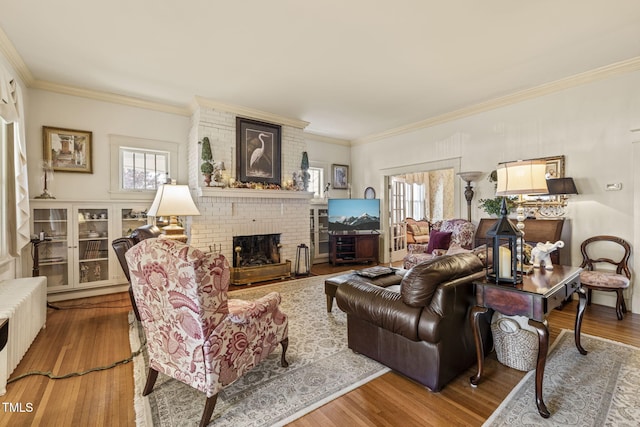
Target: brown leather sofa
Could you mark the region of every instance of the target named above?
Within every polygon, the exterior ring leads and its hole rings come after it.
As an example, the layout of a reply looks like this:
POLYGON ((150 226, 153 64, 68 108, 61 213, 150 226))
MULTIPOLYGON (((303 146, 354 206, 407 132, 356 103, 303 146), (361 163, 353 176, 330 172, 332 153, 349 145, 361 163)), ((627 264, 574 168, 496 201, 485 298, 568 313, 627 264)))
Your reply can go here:
MULTIPOLYGON (((396 285, 390 280, 383 287, 375 285, 368 279, 352 273, 348 280, 340 284, 336 292, 336 301, 340 309, 347 313, 348 345, 352 350, 374 359, 435 391, 439 391, 449 382, 474 364, 477 360, 474 339, 470 322, 470 311, 475 303, 473 280, 484 277, 483 264, 476 255, 469 253, 443 256, 420 264, 408 271, 404 277, 397 276, 396 285)), ((492 345, 488 318, 480 327, 485 349, 490 350, 492 345)))
POLYGON ((140 320, 139 314, 133 295, 128 265, 124 255, 127 251, 136 244, 145 239, 158 237, 161 233, 161 231, 156 225, 145 225, 135 229, 129 236, 116 239, 112 241, 112 247, 114 250, 122 268, 126 278, 129 283, 129 293, 133 310, 137 320, 140 320))

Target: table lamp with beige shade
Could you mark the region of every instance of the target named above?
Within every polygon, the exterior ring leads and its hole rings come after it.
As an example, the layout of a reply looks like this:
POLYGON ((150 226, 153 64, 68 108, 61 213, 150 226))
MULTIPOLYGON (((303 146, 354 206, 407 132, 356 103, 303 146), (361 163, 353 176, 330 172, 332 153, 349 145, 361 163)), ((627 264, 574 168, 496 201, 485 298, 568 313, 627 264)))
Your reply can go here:
MULTIPOLYGON (((524 221, 526 218, 522 204, 522 195, 531 195, 548 194, 546 175, 546 161, 543 159, 533 159, 531 160, 522 160, 500 163, 497 168, 497 179, 496 196, 518 196, 516 215, 517 222, 516 227, 522 233, 522 237, 521 241, 524 241, 525 226, 524 221)), ((522 245, 517 246, 517 259, 519 268, 523 269, 522 245)))
POLYGON ((171 184, 167 184, 161 185, 158 189, 154 200, 147 213, 148 216, 160 217, 167 216, 170 218, 169 225, 162 228, 166 237, 186 243, 188 238, 183 227, 178 224, 177 217, 180 216, 201 215, 193 200, 188 185, 176 185, 173 179, 171 184))

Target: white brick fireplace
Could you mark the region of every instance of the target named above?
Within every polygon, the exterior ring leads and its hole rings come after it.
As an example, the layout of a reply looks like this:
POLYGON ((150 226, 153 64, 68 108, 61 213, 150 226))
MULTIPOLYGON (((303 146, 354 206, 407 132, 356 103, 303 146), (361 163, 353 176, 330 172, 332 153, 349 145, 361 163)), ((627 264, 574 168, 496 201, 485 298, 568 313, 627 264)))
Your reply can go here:
POLYGON ((283 118, 258 112, 239 111, 198 98, 194 111, 188 147, 189 184, 201 214, 190 218, 190 244, 204 250, 220 250, 233 265, 233 236, 265 234, 280 234, 281 259, 294 261, 298 244, 310 245, 310 234, 309 203, 312 193, 281 190, 263 190, 205 187, 200 170, 200 147, 198 142, 206 136, 210 139, 214 162, 223 161, 226 169, 224 179, 236 178, 236 144, 235 123, 238 116, 282 125, 281 163, 282 183, 291 179, 293 172, 299 170, 303 152, 306 148, 303 133, 306 122, 283 118))

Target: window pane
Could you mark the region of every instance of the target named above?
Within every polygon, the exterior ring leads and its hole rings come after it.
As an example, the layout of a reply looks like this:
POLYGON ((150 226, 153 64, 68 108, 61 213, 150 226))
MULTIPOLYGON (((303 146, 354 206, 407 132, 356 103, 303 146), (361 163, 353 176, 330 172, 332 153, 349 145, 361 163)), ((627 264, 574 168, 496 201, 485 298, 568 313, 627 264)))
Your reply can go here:
POLYGON ((322 190, 323 182, 323 169, 321 168, 310 167, 308 171, 310 175, 309 186, 309 191, 314 192, 314 197, 322 197, 323 188, 322 190))
POLYGON ((121 148, 122 164, 122 190, 155 190, 160 184, 164 184, 168 175, 169 154, 165 152, 159 152, 148 150, 141 150, 126 148, 121 148))

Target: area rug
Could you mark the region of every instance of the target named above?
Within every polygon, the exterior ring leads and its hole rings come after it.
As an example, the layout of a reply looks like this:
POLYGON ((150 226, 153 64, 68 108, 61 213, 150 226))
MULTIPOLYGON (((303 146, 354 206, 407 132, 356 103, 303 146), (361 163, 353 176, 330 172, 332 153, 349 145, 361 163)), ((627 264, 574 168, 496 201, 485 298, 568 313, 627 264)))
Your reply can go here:
POLYGON ((551 414, 550 418, 545 419, 540 416, 535 405, 535 370, 529 372, 513 390, 486 422, 485 426, 636 426, 640 417, 640 349, 629 345, 584 334, 581 335, 581 343, 588 353, 585 357, 576 350, 573 331, 563 330, 554 344, 547 359, 543 384, 543 398, 551 414))
MULTIPOLYGON (((287 353, 289 368, 280 367, 280 349, 271 355, 246 375, 220 392, 211 423, 216 426, 280 426, 292 421, 345 393, 389 371, 386 367, 366 357, 354 353, 347 347, 346 314, 339 310, 335 304, 331 313, 327 313, 323 282, 328 276, 316 276, 307 278, 231 292, 230 298, 254 299, 274 290, 282 294, 282 309, 289 315, 289 347, 287 353)), ((200 419, 205 405, 205 395, 182 383, 160 374, 152 393, 145 397, 140 396, 146 380, 146 351, 134 359, 136 425, 141 426, 173 426, 196 425, 200 419)), ((138 350, 141 334, 139 324, 132 317, 130 335, 132 351, 138 350)))

